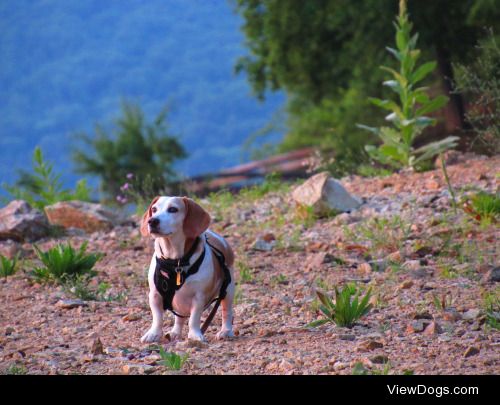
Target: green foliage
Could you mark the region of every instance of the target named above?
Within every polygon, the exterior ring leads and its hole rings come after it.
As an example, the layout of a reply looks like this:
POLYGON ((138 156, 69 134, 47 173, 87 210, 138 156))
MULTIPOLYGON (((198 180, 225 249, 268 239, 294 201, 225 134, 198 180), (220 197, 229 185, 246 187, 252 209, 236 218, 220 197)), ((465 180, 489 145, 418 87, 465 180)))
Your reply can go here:
POLYGON ((13 364, 9 366, 2 374, 7 375, 26 375, 28 372, 25 366, 21 364, 13 364))
POLYGON ((369 370, 364 367, 363 363, 359 362, 357 362, 354 366, 352 371, 352 375, 389 375, 389 372, 391 368, 390 362, 385 363, 383 369, 381 370, 375 369, 369 370))
POLYGON ((254 201, 259 199, 263 197, 267 194, 271 192, 287 191, 289 189, 289 185, 281 179, 281 175, 278 173, 271 173, 266 175, 262 183, 247 187, 241 189, 238 194, 239 199, 242 199, 246 201, 254 201))
POLYGON ((0 276, 5 278, 8 276, 13 275, 16 271, 16 265, 19 258, 19 254, 16 255, 13 259, 9 259, 6 257, 0 254, 0 276))
POLYGON ((489 293, 485 294, 484 299, 484 305, 486 313, 486 324, 490 327, 499 330, 500 328, 500 297, 497 289, 495 293, 489 293))
MULTIPOLYGON (((372 133, 356 128, 355 123, 361 121, 370 126, 379 126, 382 122, 374 106, 368 102, 367 95, 384 96, 384 90, 378 86, 384 72, 375 67, 387 64, 389 55, 380 52, 393 35, 391 20, 397 9, 397 0, 382 1, 320 0, 297 1, 279 0, 233 0, 237 11, 244 19, 243 27, 248 53, 237 61, 236 70, 245 72, 255 94, 262 99, 268 90, 284 90, 287 95, 287 131, 280 150, 289 150, 306 146, 318 146, 336 158, 329 170, 337 175, 347 171, 352 172, 354 167, 368 160, 362 146, 377 138, 372 133)), ((452 61, 465 61, 472 47, 482 33, 481 27, 495 24, 500 15, 500 9, 488 1, 475 2, 448 0, 428 2, 424 8, 418 1, 410 2, 409 7, 416 25, 419 29, 425 58, 439 58, 439 74, 443 83, 452 75, 446 70, 452 61)))
POLYGON ((254 277, 254 276, 251 269, 246 262, 241 261, 237 261, 236 263, 237 267, 239 270, 239 276, 240 280, 238 280, 242 283, 249 283, 253 281, 254 277))
POLYGON ((181 356, 173 352, 167 352, 160 346, 160 355, 162 360, 162 364, 167 367, 171 370, 180 370, 188 359, 189 355, 186 353, 181 356))
POLYGON ((168 113, 167 109, 162 110, 152 122, 147 122, 143 112, 139 106, 126 102, 122 102, 122 116, 115 121, 115 126, 111 131, 107 131, 100 125, 95 126, 95 135, 80 134, 79 139, 93 151, 89 153, 80 147, 74 151, 73 158, 76 163, 78 172, 99 176, 101 180, 100 186, 102 191, 110 197, 119 196, 122 183, 128 174, 133 174, 138 180, 144 180, 148 174, 157 173, 159 177, 151 178, 155 192, 151 195, 156 195, 176 178, 172 165, 175 161, 186 157, 186 153, 176 138, 170 135, 166 121, 168 113))
POLYGON ((329 322, 333 322, 339 326, 352 328, 357 320, 366 315, 372 309, 372 305, 368 303, 371 296, 371 287, 366 293, 363 298, 359 300, 360 291, 353 285, 346 285, 340 292, 335 286, 335 302, 327 295, 317 290, 316 293, 322 304, 319 308, 325 318, 308 323, 307 327, 316 327, 329 322))
POLYGON ((448 98, 442 95, 432 99, 428 96, 426 87, 416 87, 419 83, 435 70, 437 64, 433 61, 417 65, 421 52, 415 48, 419 34, 411 35, 412 24, 409 20, 405 0, 401 0, 399 14, 395 23, 396 29, 396 49, 387 47, 388 51, 394 56, 399 63, 399 71, 383 66, 383 70, 390 73, 392 78, 383 82, 383 84, 397 94, 399 99, 397 103, 389 99, 369 98, 374 105, 391 112, 385 118, 393 126, 376 128, 363 125, 358 126, 375 134, 383 141, 382 145, 377 148, 369 144, 365 148, 372 158, 380 162, 397 168, 406 167, 414 168, 419 164, 456 145, 457 137, 448 137, 442 140, 429 143, 417 149, 413 149, 414 142, 426 127, 436 124, 436 120, 426 115, 441 108, 447 104, 448 98))
POLYGON ((476 135, 477 139, 484 147, 482 151, 493 154, 500 152, 500 48, 492 31, 478 44, 478 55, 475 61, 469 65, 459 64, 454 64, 455 90, 464 95, 470 100, 470 106, 466 113, 466 118, 476 135))
POLYGON ((74 191, 64 189, 60 179, 61 175, 54 173, 53 164, 44 160, 41 148, 36 146, 33 155, 33 174, 22 170, 19 171, 20 177, 13 187, 4 183, 2 187, 16 199, 21 199, 26 201, 32 206, 41 209, 46 206, 62 201, 75 200, 90 201, 90 195, 91 191, 88 187, 85 179, 79 180, 76 184, 74 191))
POLYGON ((33 246, 38 257, 42 262, 43 266, 33 269, 33 275, 37 280, 42 281, 56 282, 62 284, 69 281, 78 280, 78 277, 94 277, 97 273, 92 269, 98 260, 100 260, 104 255, 99 253, 97 254, 87 254, 86 249, 89 242, 85 241, 78 250, 74 249, 69 242, 65 245, 60 244, 43 253, 36 245, 33 246))
POLYGON ((500 198, 498 194, 492 194, 482 191, 473 195, 463 203, 464 211, 477 220, 483 222, 491 222, 498 219, 500 216, 500 198))

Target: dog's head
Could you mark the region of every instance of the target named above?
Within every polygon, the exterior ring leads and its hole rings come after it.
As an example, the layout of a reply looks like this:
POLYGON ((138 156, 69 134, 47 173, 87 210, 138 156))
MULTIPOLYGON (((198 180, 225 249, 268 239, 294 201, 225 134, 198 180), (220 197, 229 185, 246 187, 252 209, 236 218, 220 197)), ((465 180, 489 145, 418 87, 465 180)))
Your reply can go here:
POLYGON ((159 196, 154 198, 150 205, 143 216, 140 229, 143 236, 151 235, 158 237, 173 235, 182 232, 186 238, 195 238, 205 231, 208 227, 211 219, 209 214, 200 206, 191 199, 186 197, 177 197, 159 196))

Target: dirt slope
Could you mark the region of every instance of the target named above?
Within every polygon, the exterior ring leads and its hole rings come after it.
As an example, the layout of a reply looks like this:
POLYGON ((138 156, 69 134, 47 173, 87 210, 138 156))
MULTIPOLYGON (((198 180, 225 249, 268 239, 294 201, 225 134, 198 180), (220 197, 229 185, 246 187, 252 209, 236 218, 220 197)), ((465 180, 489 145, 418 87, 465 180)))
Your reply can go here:
MULTIPOLYGON (((498 224, 480 224, 461 210, 455 216, 441 170, 421 174, 405 173, 382 178, 349 177, 341 180, 348 190, 366 201, 358 212, 315 220, 294 207, 286 190, 270 193, 261 198, 249 195, 229 203, 214 198, 202 202, 215 217, 212 228, 226 236, 237 252, 237 274, 243 272, 238 286, 235 322, 237 339, 219 342, 215 340, 220 314, 207 332, 208 345, 198 347, 187 342, 161 342, 166 350, 189 354, 189 359, 181 372, 189 374, 351 374, 356 363, 360 361, 368 372, 382 371, 386 362, 389 373, 400 374, 410 369, 414 374, 498 374, 500 370, 499 332, 487 323, 486 310, 489 302, 499 299, 499 288, 490 273, 499 264, 498 224), (320 316, 313 288, 333 293, 333 286, 355 281, 363 290, 372 287, 374 309, 351 330, 330 324, 313 329, 304 326, 320 316), (271 252, 252 250, 253 241, 266 234, 265 238, 277 240, 271 252)), ((158 347, 141 344, 139 338, 151 326, 145 272, 152 253, 151 241, 140 238, 137 228, 121 227, 111 232, 43 241, 38 244, 44 249, 66 239, 77 245, 87 239, 91 251, 106 252, 106 257, 95 266, 99 273, 93 283, 110 283, 109 300, 89 301, 73 309, 62 308, 58 302, 72 296, 59 287, 35 284, 26 273, 37 264, 31 246, 23 245, 26 256, 22 271, 0 282, 0 373, 25 372, 32 374, 63 374, 170 373, 159 361, 158 347), (103 354, 92 354, 92 345, 98 336, 103 345, 103 354)), ((499 182, 500 158, 471 157, 447 168, 459 198, 477 190, 497 191, 499 182)), ((168 314, 164 329, 168 330, 174 319, 168 314)))

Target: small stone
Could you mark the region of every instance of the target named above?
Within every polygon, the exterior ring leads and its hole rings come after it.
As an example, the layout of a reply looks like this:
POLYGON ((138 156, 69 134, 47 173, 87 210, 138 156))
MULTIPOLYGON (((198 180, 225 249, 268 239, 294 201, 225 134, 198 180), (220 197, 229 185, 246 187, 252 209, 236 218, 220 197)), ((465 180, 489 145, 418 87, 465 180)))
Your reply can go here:
POLYGON ((440 185, 436 180, 431 180, 426 183, 426 187, 424 187, 428 190, 436 190, 440 189, 441 186, 440 185))
POLYGON ((284 359, 280 362, 280 363, 278 367, 279 371, 286 372, 291 370, 294 368, 293 364, 288 361, 284 359))
POLYGON ((276 243, 276 241, 266 242, 265 240, 261 239, 257 239, 253 244, 251 247, 253 250, 262 251, 270 251, 275 247, 276 243))
POLYGON ((377 355, 375 356, 370 358, 371 362, 372 362, 375 364, 385 364, 389 361, 389 357, 386 355, 377 355))
POLYGON ((500 282, 500 266, 498 267, 497 267, 492 270, 487 275, 487 281, 490 282, 500 282))
POLYGON ((407 326, 406 332, 410 334, 423 332, 426 326, 430 324, 430 322, 429 321, 421 320, 417 320, 412 322, 407 326))
POLYGON ((366 262, 358 265, 358 270, 359 270, 365 274, 368 274, 372 272, 372 268, 370 264, 366 262))
POLYGON ((308 257, 307 260, 308 264, 306 268, 306 271, 312 271, 323 267, 324 264, 327 264, 332 262, 336 259, 335 258, 334 256, 326 252, 320 252, 315 254, 308 257))
POLYGON ((5 335, 8 336, 14 333, 15 331, 15 329, 14 328, 9 326, 10 327, 6 327, 5 331, 5 335))
POLYGON ((276 240, 276 238, 274 234, 272 233, 267 233, 263 235, 262 234, 261 239, 268 243, 276 240))
POLYGON ((480 317, 481 313, 481 310, 477 309, 469 309, 469 310, 464 313, 463 312, 462 318, 465 320, 474 320, 480 317))
POLYGON ((141 315, 138 313, 133 313, 125 315, 122 319, 123 321, 127 321, 131 322, 132 321, 136 321, 141 319, 141 315))
POLYGON ((461 319, 461 315, 453 308, 448 308, 443 312, 442 317, 443 319, 450 322, 455 322, 461 319))
POLYGON ((433 321, 426 327, 423 334, 427 336, 434 336, 439 334, 443 332, 442 328, 440 326, 437 322, 433 321))
POLYGON ((333 366, 334 370, 336 371, 340 371, 346 368, 347 366, 347 364, 343 362, 337 361, 333 366))
POLYGON ((339 334, 338 337, 340 340, 353 341, 356 339, 356 336, 352 334, 339 334))
POLYGON ((103 344, 102 343, 99 337, 97 337, 93 342, 91 349, 91 354, 96 355, 100 355, 104 354, 103 344))
POLYGON ((395 251, 387 256, 385 259, 386 260, 393 263, 401 263, 402 261, 402 257, 400 251, 395 251))
POLYGON ((433 318, 433 316, 427 311, 423 311, 425 312, 420 312, 415 314, 413 317, 414 320, 421 320, 423 319, 428 320, 432 320, 433 318))
POLYGON ((5 241, 0 243, 0 255, 2 255, 9 259, 13 259, 21 250, 21 244, 18 243, 12 240, 7 240, 5 241))
POLYGON ((414 284, 412 280, 405 280, 404 282, 400 284, 398 288, 401 289, 407 289, 411 288, 414 284))
POLYGON ((68 299, 70 300, 61 300, 56 303, 56 306, 63 309, 71 309, 79 307, 87 306, 87 303, 83 301, 78 299, 74 300, 68 299))
POLYGON ((376 349, 381 348, 384 346, 383 343, 380 342, 375 340, 367 340, 369 341, 362 342, 358 347, 358 351, 371 351, 376 349))
POLYGON ((408 260, 403 263, 402 267, 408 270, 410 270, 414 271, 420 269, 421 265, 419 260, 408 260))
POLYGON ((476 348, 478 347, 471 346, 467 348, 463 355, 466 358, 476 355, 480 353, 480 349, 476 348))
MULTIPOLYGON (((416 269, 409 272, 410 277, 412 277, 414 279, 423 279, 429 277, 431 277, 433 273, 430 269, 421 267, 421 268, 416 269)), ((417 260, 413 261, 411 262, 420 262, 417 260)))

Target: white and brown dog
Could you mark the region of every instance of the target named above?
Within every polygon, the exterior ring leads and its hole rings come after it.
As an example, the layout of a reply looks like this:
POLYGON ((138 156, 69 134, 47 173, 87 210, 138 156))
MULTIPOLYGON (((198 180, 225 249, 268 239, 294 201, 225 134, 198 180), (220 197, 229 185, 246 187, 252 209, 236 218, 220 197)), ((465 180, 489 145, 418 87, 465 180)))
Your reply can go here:
MULTIPOLYGON (((185 319, 189 316, 189 328, 188 339, 206 341, 200 326, 202 312, 220 293, 225 273, 212 247, 216 247, 225 257, 226 273, 231 273, 230 281, 225 290, 225 297, 221 300, 222 312, 222 327, 217 335, 218 339, 234 336, 232 328, 233 313, 232 306, 235 288, 233 264, 234 260, 234 253, 223 237, 208 229, 210 222, 210 216, 202 207, 187 197, 173 197, 161 196, 154 199, 142 218, 141 231, 143 236, 153 235, 155 249, 148 272, 149 292, 149 302, 153 319, 151 328, 140 338, 143 343, 158 341, 162 338, 163 315, 166 308, 171 309, 175 316, 175 323, 169 334, 171 339, 180 339, 185 319), (177 278, 177 286, 174 295, 166 298, 165 291, 158 287, 159 277, 166 277, 161 281, 164 286, 177 278), (160 260, 178 263, 175 273, 166 274, 158 268, 160 260), (193 274, 188 274, 195 266, 197 271, 193 274)), ((226 283, 230 280, 227 276, 226 283)))

